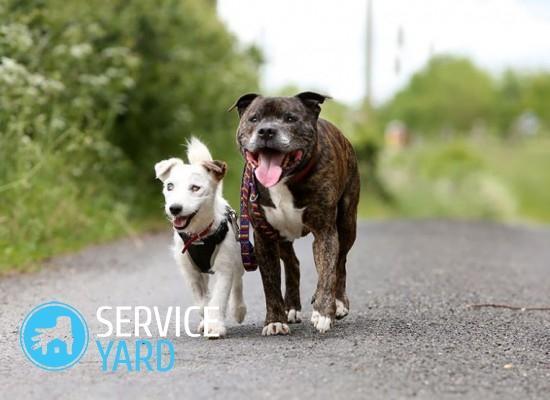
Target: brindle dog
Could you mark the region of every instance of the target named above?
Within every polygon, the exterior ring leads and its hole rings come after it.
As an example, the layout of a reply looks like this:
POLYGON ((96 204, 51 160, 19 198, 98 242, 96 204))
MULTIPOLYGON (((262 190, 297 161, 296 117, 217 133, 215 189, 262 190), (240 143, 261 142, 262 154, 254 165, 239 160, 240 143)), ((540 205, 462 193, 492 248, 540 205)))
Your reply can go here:
MULTIPOLYGON (((318 276, 317 288, 312 300, 313 307, 312 322, 319 332, 325 332, 330 329, 334 320, 345 317, 349 309, 349 301, 346 292, 346 257, 356 238, 356 223, 360 186, 360 182, 356 156, 350 143, 338 129, 328 121, 319 118, 320 106, 328 97, 312 92, 305 92, 292 97, 265 97, 255 94, 247 94, 240 97, 232 108, 237 108, 240 120, 237 132, 237 140, 244 157, 254 166, 259 202, 262 215, 279 234, 279 240, 270 239, 259 230, 254 231, 255 253, 258 261, 264 288, 267 310, 263 335, 286 334, 290 332, 287 323, 301 322, 300 279, 299 262, 294 251, 292 241, 311 232, 314 236, 313 250, 318 276), (284 299, 281 292, 281 274, 280 259, 285 267, 286 289, 284 299)), ((258 225, 258 217, 251 217, 252 226, 258 225)))

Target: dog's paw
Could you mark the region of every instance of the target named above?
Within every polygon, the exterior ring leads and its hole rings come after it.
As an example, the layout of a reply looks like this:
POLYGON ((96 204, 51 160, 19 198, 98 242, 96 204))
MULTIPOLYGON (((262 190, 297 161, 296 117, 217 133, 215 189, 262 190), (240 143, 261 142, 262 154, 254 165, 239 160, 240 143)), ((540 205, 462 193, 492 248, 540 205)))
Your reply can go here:
POLYGON ((262 334, 263 336, 280 335, 286 335, 290 333, 290 330, 287 324, 282 323, 278 322, 274 322, 276 323, 271 323, 263 327, 262 334))
POLYGON ((349 312, 348 308, 346 308, 343 302, 337 299, 336 300, 336 313, 335 315, 336 319, 341 319, 347 316, 349 312))
POLYGON ((287 317, 288 323, 300 323, 302 320, 302 312, 292 308, 288 311, 285 313, 287 313, 287 317))
POLYGON ((226 333, 226 329, 224 323, 220 321, 215 321, 217 322, 211 322, 208 324, 206 332, 205 331, 205 336, 209 338, 210 339, 216 339, 225 337, 226 333))
POLYGON ((311 321, 313 325, 320 333, 324 333, 328 331, 332 326, 332 320, 331 318, 326 316, 322 316, 319 312, 313 310, 312 314, 311 321))
POLYGON ((234 310, 233 311, 233 315, 237 323, 239 323, 239 324, 243 322, 247 312, 247 308, 245 304, 243 303, 237 306, 236 306, 234 310))

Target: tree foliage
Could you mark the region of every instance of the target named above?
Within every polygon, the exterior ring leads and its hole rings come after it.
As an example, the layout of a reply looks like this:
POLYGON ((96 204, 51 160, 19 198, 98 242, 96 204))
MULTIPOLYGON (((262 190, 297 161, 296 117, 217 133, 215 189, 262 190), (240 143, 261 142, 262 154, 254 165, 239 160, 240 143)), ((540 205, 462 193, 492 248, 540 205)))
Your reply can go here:
POLYGON ((506 71, 502 76, 496 77, 481 69, 467 59, 450 56, 440 56, 431 60, 426 67, 414 74, 406 86, 397 93, 381 110, 382 117, 386 123, 393 119, 403 120, 415 133, 431 135, 446 132, 470 132, 475 126, 482 126, 502 136, 506 136, 511 133, 518 118, 526 112, 534 113, 541 122, 543 128, 550 129, 550 73, 546 72, 522 72, 506 71))
POLYGON ((494 91, 493 82, 490 75, 478 68, 466 59, 446 56, 433 58, 424 69, 413 75, 409 83, 395 95, 383 111, 386 118, 404 120, 412 130, 429 134, 449 130, 469 130, 477 121, 490 119, 494 97, 494 91))
POLYGON ((143 61, 138 68, 135 85, 128 94, 127 111, 119 116, 111 138, 139 168, 147 168, 160 157, 179 154, 185 138, 192 134, 205 137, 215 152, 225 154, 228 150, 227 144, 234 143, 235 115, 225 112, 241 93, 256 89, 258 58, 251 55, 253 51, 241 51, 233 37, 227 34, 225 28, 212 14, 210 7, 203 7, 200 2, 175 0, 159 3, 146 0, 139 0, 129 3, 119 11, 119 15, 123 23, 118 24, 120 39, 131 43, 131 50, 143 61))
POLYGON ((528 112, 534 113, 540 120, 542 124, 546 129, 550 129, 550 72, 520 73, 510 70, 505 72, 501 78, 497 83, 497 100, 495 105, 496 113, 496 123, 499 128, 504 131, 509 131, 518 117, 523 113, 528 112))
POLYGON ((160 193, 147 189, 155 186, 152 165, 161 158, 183 155, 185 138, 192 134, 202 136, 219 157, 237 157, 234 144, 235 116, 224 112, 241 92, 256 89, 259 58, 256 49, 242 49, 217 18, 212 4, 195 0, 113 0, 109 1, 15 0, 0 0, 0 180, 0 268, 11 263, 21 263, 96 240, 104 240, 133 228, 143 215, 160 214, 160 193))

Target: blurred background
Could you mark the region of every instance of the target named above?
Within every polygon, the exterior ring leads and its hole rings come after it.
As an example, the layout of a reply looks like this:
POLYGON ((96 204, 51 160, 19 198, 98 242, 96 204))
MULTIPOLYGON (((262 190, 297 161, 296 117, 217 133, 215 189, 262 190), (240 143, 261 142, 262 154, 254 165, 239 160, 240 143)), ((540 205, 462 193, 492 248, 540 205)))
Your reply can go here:
POLYGON ((235 144, 236 115, 225 111, 241 93, 259 91, 268 95, 292 95, 302 90, 316 90, 335 98, 323 107, 322 117, 336 123, 353 142, 361 164, 362 180, 361 218, 446 218, 483 219, 526 224, 550 223, 550 3, 543 0, 350 0, 277 0, 155 0, 0 0, 0 272, 30 268, 36 261, 88 245, 165 226, 159 182, 154 182, 153 163, 171 156, 184 156, 184 140, 191 135, 202 137, 217 158, 227 160, 231 170, 224 186, 226 195, 236 207, 242 163, 235 144))

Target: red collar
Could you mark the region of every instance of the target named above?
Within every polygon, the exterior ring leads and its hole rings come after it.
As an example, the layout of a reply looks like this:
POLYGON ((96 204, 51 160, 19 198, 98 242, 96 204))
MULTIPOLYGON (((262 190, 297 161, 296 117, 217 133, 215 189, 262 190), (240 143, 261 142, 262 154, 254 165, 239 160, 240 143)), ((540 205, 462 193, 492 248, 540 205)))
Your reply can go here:
POLYGON ((182 252, 183 253, 185 253, 192 244, 197 241, 207 236, 214 222, 213 220, 204 230, 199 233, 188 234, 184 232, 180 235, 182 238, 185 237, 188 239, 184 239, 184 246, 182 252))
POLYGON ((298 182, 302 180, 307 177, 312 170, 313 168, 316 164, 318 160, 318 154, 317 147, 316 145, 314 152, 305 166, 299 171, 295 174, 291 176, 289 180, 294 183, 298 182))

